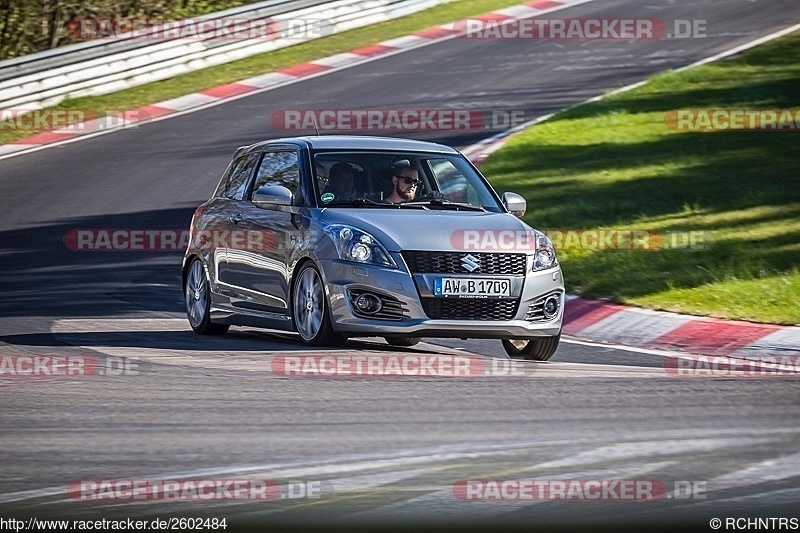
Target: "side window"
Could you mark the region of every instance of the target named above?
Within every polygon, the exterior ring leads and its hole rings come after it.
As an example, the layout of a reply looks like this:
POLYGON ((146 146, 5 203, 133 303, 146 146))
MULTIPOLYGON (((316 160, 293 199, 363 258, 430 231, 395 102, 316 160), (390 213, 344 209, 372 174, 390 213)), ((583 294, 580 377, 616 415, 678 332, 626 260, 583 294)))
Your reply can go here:
POLYGON ((250 154, 234 161, 231 167, 226 186, 221 195, 227 198, 237 200, 243 200, 249 180, 253 173, 253 170, 258 160, 258 154, 250 154))
POLYGON ((298 162, 298 154, 294 151, 277 151, 265 153, 258 169, 253 191, 264 185, 280 185, 285 187, 296 194, 299 187, 300 177, 298 162))

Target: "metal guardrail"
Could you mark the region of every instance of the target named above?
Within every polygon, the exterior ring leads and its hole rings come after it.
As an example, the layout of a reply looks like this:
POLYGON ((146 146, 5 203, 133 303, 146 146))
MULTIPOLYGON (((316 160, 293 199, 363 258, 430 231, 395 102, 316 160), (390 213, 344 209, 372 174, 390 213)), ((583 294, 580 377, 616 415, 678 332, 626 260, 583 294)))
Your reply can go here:
MULTIPOLYGON (((282 37, 271 25, 273 33, 265 37, 246 39, 221 38, 214 36, 154 40, 139 36, 105 38, 67 46, 0 62, 0 109, 49 107, 69 98, 104 94, 163 79, 308 41, 319 37, 315 35, 282 37)), ((207 21, 229 18, 275 22, 291 20, 325 20, 332 34, 404 16, 451 0, 279 0, 268 0, 260 3, 218 12, 193 19, 207 21)))

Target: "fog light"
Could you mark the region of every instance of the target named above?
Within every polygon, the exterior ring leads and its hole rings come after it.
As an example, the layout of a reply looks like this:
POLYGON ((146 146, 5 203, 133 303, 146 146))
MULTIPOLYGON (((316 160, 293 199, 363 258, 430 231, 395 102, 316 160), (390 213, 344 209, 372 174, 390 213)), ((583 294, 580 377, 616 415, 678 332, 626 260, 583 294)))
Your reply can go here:
POLYGON ((550 296, 545 300, 543 308, 543 313, 546 319, 550 319, 554 318, 557 314, 560 306, 558 296, 550 296))
POLYGON ((373 314, 379 312, 382 306, 382 301, 374 295, 370 294, 362 294, 357 297, 355 304, 359 311, 365 314, 373 314))

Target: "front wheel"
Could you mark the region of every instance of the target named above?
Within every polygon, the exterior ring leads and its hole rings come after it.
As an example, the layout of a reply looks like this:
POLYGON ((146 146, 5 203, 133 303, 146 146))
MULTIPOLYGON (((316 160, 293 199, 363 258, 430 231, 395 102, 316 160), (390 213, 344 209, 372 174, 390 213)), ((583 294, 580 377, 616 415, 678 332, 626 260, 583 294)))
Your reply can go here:
POLYGON ((557 336, 544 337, 526 340, 504 339, 502 341, 503 346, 507 354, 512 357, 520 357, 526 360, 547 361, 552 358, 557 349, 560 339, 560 332, 557 336))
POLYGON ((298 276, 293 291, 293 315, 295 327, 303 342, 311 346, 341 346, 347 339, 333 330, 331 323, 323 282, 317 269, 313 264, 309 263, 303 267, 298 276))
POLYGON ((184 289, 187 317, 194 332, 203 335, 222 335, 228 331, 229 325, 212 323, 210 317, 210 306, 211 298, 209 285, 202 262, 196 257, 192 262, 187 273, 184 289))

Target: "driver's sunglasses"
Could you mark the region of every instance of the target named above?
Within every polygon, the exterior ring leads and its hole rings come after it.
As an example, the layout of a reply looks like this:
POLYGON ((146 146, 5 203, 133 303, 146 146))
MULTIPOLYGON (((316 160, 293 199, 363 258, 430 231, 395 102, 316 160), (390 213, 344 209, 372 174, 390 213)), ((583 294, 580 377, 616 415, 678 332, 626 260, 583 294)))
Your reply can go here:
POLYGON ((421 184, 421 180, 419 179, 415 179, 413 178, 401 176, 397 178, 401 180, 407 185, 410 185, 417 186, 421 184))

